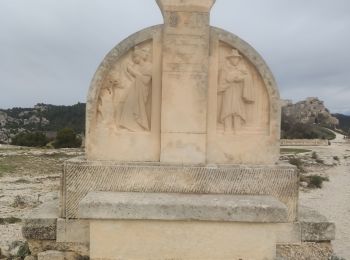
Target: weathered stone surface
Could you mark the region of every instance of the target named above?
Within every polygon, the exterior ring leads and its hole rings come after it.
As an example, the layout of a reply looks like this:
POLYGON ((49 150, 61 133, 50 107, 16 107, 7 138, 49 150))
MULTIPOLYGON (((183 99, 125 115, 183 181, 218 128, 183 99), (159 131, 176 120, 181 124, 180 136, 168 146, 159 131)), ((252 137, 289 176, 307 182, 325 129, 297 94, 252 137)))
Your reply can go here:
MULTIPOLYGON (((273 164, 279 159, 280 117, 281 113, 279 94, 276 82, 270 70, 259 54, 248 44, 235 35, 220 29, 209 26, 209 19, 207 13, 168 11, 164 11, 166 25, 151 27, 131 36, 114 48, 106 57, 97 71, 90 87, 87 104, 87 128, 86 139, 87 159, 92 160, 140 161, 191 163, 252 164, 273 164), (145 108, 144 121, 149 123, 147 128, 144 123, 140 129, 126 128, 119 122, 120 110, 126 104, 115 99, 123 95, 120 89, 127 89, 124 80, 125 64, 134 64, 132 57, 138 49, 147 50, 148 59, 144 61, 144 67, 152 67, 152 73, 145 76, 152 79, 152 86, 147 85, 152 91, 152 95, 147 98, 148 105, 135 103, 137 107, 145 108), (245 101, 246 96, 240 97, 245 120, 235 120, 242 126, 233 131, 222 131, 224 122, 221 106, 228 106, 234 101, 229 99, 219 75, 223 71, 235 72, 241 70, 227 65, 230 56, 229 52, 237 52, 241 60, 241 67, 251 83, 243 85, 251 92, 251 100, 245 101)), ((231 81, 229 88, 236 84, 231 81)), ((128 123, 136 121, 129 118, 128 123)))
POLYGON ((29 218, 25 219, 22 229, 23 236, 27 239, 48 240, 56 240, 56 235, 57 219, 59 216, 59 202, 57 201, 44 204, 37 208, 32 211, 29 218))
POLYGON ((80 255, 81 256, 89 256, 89 246, 88 244, 80 243, 60 243, 53 240, 28 240, 28 244, 32 255, 36 256, 40 253, 46 251, 51 251, 74 252, 80 255))
POLYGON ((73 220, 63 219, 59 218, 57 221, 57 242, 61 242, 80 243, 89 243, 90 239, 89 226, 89 221, 83 220, 73 220))
POLYGON ((116 219, 145 220, 189 220, 235 222, 283 223, 288 221, 288 215, 286 206, 275 198, 267 196, 245 196, 223 195, 205 195, 158 193, 131 193, 91 192, 80 202, 79 209, 79 217, 85 219, 116 219))
POLYGON ((125 220, 115 221, 104 220, 100 221, 96 220, 91 222, 91 237, 96 238, 91 241, 90 249, 91 255, 91 259, 129 259, 150 260, 181 259, 216 260, 261 259, 274 260, 276 252, 275 225, 271 224, 255 223, 221 222, 191 221, 139 221, 135 220, 131 221, 125 220))
POLYGON ((72 260, 79 259, 77 254, 73 252, 52 251, 46 251, 38 254, 38 260, 72 260))
POLYGON ((71 218, 77 218, 78 204, 90 191, 125 192, 174 193, 215 194, 248 195, 269 195, 275 197, 288 207, 288 221, 297 221, 297 209, 299 186, 299 178, 295 167, 288 165, 262 166, 235 166, 229 165, 200 167, 198 166, 181 166, 152 163, 124 163, 93 161, 87 161, 81 157, 65 162, 61 194, 63 208, 62 217, 71 218))
POLYGON ((299 220, 301 225, 301 235, 303 241, 314 242, 330 241, 335 239, 335 224, 327 220, 327 218, 322 215, 318 212, 312 209, 305 207, 300 207, 300 216, 299 220))
POLYGON ((331 259, 333 252, 331 244, 326 242, 327 243, 310 243, 294 244, 290 244, 282 245, 284 244, 277 245, 277 260, 327 260, 331 259))

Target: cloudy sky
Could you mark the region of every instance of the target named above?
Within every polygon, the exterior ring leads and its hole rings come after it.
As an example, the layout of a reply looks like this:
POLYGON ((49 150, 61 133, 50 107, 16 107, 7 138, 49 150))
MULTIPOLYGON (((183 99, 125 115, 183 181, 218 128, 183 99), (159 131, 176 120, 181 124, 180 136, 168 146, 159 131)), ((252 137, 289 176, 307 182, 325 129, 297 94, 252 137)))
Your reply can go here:
MULTIPOLYGON (((136 31, 152 25, 162 23, 162 16, 154 0, 0 0, 0 108, 7 108, 15 106, 29 107, 40 102, 55 104, 72 104, 85 101, 90 81, 97 67, 107 52, 119 42, 136 31)), ((298 101, 309 96, 317 96, 324 100, 332 112, 350 113, 350 0, 217 0, 212 12, 212 25, 231 31, 251 44, 265 59, 270 66, 279 84, 282 98, 298 101)))

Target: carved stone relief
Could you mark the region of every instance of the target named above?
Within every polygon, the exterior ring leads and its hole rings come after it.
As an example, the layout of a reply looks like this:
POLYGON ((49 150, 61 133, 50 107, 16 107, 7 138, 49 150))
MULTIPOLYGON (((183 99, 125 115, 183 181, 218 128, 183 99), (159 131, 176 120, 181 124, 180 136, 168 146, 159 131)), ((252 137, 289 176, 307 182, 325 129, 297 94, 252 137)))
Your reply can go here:
POLYGON ((218 131, 227 134, 236 134, 253 130, 256 132, 263 129, 267 130, 269 121, 269 106, 268 95, 260 76, 246 58, 234 48, 223 43, 220 43, 219 67, 217 93, 218 98, 217 105, 217 125, 218 131))
POLYGON ((133 132, 148 132, 151 128, 150 124, 151 120, 152 84, 152 52, 150 43, 146 43, 137 46, 116 64, 110 72, 102 86, 100 92, 98 104, 98 121, 111 130, 133 132))

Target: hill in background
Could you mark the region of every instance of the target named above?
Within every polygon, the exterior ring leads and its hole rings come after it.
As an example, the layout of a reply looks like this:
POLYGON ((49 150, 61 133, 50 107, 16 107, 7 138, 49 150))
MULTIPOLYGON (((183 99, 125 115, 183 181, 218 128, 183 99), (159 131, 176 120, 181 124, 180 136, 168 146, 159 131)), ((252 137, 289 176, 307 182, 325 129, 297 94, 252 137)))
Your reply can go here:
POLYGON ((43 132, 49 137, 54 136, 56 132, 64 128, 72 128, 76 133, 83 134, 85 131, 85 109, 86 105, 83 103, 79 103, 72 106, 59 106, 43 104, 38 104, 32 108, 14 108, 5 110, 0 108, 0 142, 5 143, 9 143, 11 139, 18 134, 24 132, 43 132))
MULTIPOLYGON (((11 139, 21 132, 40 132, 44 133, 49 137, 54 137, 57 132, 64 128, 72 128, 76 133, 85 134, 85 115, 86 103, 79 103, 71 106, 59 106, 44 104, 38 104, 32 108, 24 108, 0 109, 0 143, 10 143, 11 139)), ((339 114, 331 114, 322 101, 317 98, 307 98, 306 100, 298 102, 294 104, 291 101, 285 100, 282 105, 282 125, 281 137, 288 139, 311 139, 315 138, 326 139, 330 139, 334 138, 334 134, 325 128, 342 130, 344 133, 348 133, 350 128, 350 116, 339 114)))

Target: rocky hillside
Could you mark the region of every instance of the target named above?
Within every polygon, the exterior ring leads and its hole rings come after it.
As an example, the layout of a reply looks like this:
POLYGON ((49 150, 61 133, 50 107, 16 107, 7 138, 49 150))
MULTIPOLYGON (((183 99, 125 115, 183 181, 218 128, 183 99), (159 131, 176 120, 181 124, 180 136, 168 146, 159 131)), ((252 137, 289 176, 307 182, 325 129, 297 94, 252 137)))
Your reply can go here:
POLYGON ((282 107, 283 118, 290 118, 297 122, 305 124, 318 124, 327 127, 331 127, 331 128, 335 127, 339 125, 339 120, 331 114, 329 110, 325 107, 324 102, 320 100, 316 97, 310 97, 303 101, 298 102, 294 104, 290 101, 284 101, 282 107))
POLYGON ((285 139, 335 139, 335 134, 327 128, 334 129, 339 126, 339 119, 331 114, 329 110, 325 107, 324 102, 315 97, 311 97, 304 100, 293 104, 293 102, 285 99, 282 103, 282 112, 281 137, 285 139))
POLYGON ((19 133, 27 131, 32 132, 38 131, 46 133, 49 137, 56 134, 55 133, 59 130, 66 127, 74 129, 78 133, 83 133, 85 128, 85 104, 79 103, 72 106, 59 106, 43 104, 38 104, 32 108, 15 108, 4 110, 0 108, 0 143, 10 143, 12 138, 19 133))

